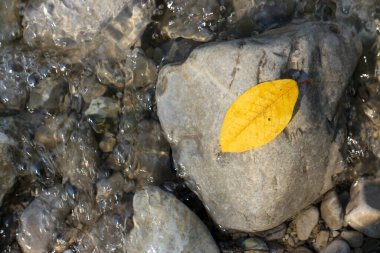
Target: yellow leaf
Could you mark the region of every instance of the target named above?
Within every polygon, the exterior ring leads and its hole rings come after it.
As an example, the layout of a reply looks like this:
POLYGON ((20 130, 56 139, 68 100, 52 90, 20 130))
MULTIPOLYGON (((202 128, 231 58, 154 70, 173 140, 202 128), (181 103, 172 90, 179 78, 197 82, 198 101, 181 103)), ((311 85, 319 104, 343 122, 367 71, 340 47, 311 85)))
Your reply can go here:
POLYGON ((230 107, 227 112, 220 133, 220 143, 222 152, 241 152, 262 146, 275 139, 285 128, 291 119, 293 114, 293 110, 297 100, 299 91, 296 81, 289 79, 282 79, 261 83, 251 88, 238 97, 230 107))

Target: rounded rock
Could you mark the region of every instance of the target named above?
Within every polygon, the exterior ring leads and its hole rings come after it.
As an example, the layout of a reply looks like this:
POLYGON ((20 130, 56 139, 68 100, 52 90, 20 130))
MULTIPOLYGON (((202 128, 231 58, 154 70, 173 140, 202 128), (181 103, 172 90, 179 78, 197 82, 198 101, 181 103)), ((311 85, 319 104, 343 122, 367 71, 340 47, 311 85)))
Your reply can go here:
POLYGON ((301 240, 307 240, 309 237, 313 228, 317 225, 319 217, 319 212, 317 208, 315 207, 311 207, 307 209, 298 214, 295 220, 296 229, 297 233, 297 237, 301 240))
POLYGON ((334 240, 334 241, 330 243, 327 247, 321 250, 320 253, 350 253, 351 251, 350 247, 349 246, 345 241, 341 240, 334 240))
POLYGON ((327 226, 332 230, 336 230, 340 229, 343 225, 344 219, 343 210, 341 204, 337 195, 335 191, 329 191, 325 196, 322 201, 320 209, 321 211, 321 215, 322 219, 326 222, 327 226))
POLYGON ((194 213, 172 195, 161 190, 157 187, 150 186, 136 192, 133 199, 134 216, 133 217, 134 227, 127 238, 126 250, 130 253, 152 252, 161 253, 192 252, 205 253, 217 253, 219 250, 206 227, 194 213))

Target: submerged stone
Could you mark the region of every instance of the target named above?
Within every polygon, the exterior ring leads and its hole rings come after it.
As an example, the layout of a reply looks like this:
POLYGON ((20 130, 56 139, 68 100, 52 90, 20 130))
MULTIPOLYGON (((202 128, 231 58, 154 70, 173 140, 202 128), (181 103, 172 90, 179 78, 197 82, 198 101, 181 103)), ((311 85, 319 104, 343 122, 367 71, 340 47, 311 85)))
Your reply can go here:
POLYGON ((202 253, 212 253, 220 252, 206 227, 194 213, 174 196, 155 187, 150 186, 136 192, 133 201, 134 216, 133 217, 134 227, 127 238, 126 248, 127 252, 133 253, 148 252, 150 251, 160 253, 193 252, 202 253))

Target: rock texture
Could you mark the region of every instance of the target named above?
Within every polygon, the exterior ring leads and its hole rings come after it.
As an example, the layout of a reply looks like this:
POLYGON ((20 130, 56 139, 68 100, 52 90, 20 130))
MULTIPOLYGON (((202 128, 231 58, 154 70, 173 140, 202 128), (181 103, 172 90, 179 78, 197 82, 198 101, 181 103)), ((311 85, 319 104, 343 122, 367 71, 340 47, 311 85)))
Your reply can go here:
POLYGON ((134 214, 133 219, 134 223, 134 227, 127 238, 126 251, 132 253, 150 252, 163 253, 191 252, 206 253, 220 252, 204 224, 200 221, 198 217, 193 213, 182 203, 172 195, 157 188, 152 186, 136 192, 133 201, 134 214))
POLYGON ((77 1, 69 0, 65 1, 53 0, 34 0, 27 3, 23 21, 24 29, 23 36, 26 43, 30 45, 42 47, 58 47, 72 49, 72 61, 74 62, 92 52, 100 58, 109 57, 120 58, 133 45, 138 42, 141 36, 151 19, 155 5, 151 0, 146 1, 118 0, 107 2, 99 0, 83 0, 77 1))
POLYGON ((2 132, 0 132, 0 165, 1 163, 0 172, 0 206, 1 206, 3 199, 5 195, 14 185, 17 174, 16 168, 13 165, 11 160, 12 154, 12 147, 16 145, 15 140, 9 136, 2 132))
POLYGON ((251 1, 241 0, 227 0, 233 7, 233 14, 231 17, 231 21, 234 27, 240 32, 246 34, 252 33, 252 31, 264 30, 264 29, 288 22, 291 20, 297 4, 296 0, 273 0, 265 1, 255 0, 251 1))
POLYGON ((201 1, 195 0, 189 0, 185 1, 179 0, 166 0, 165 3, 167 7, 167 12, 161 22, 162 24, 162 30, 171 38, 176 38, 180 37, 204 42, 213 39, 213 31, 209 28, 216 24, 216 23, 220 17, 219 10, 219 3, 215 0, 205 0, 201 1))
POLYGON ((60 186, 55 186, 42 193, 42 195, 37 198, 25 209, 20 218, 20 222, 19 231, 17 235, 17 240, 22 249, 23 252, 28 253, 36 253, 49 252, 53 245, 53 243, 56 238, 64 229, 64 217, 69 214, 70 209, 73 204, 71 197, 68 191, 67 191, 60 186))
POLYGON ((317 208, 313 206, 303 211, 299 214, 297 216, 295 220, 297 236, 300 240, 307 240, 309 237, 313 229, 317 224, 319 219, 319 212, 317 208))
POLYGON ((343 239, 348 242, 351 247, 353 248, 357 248, 362 246, 363 242, 363 236, 360 232, 354 231, 343 231, 340 235, 342 239, 343 239))
POLYGON ((156 94, 159 118, 173 150, 173 155, 179 175, 183 176, 188 184, 200 197, 217 223, 226 228, 247 231, 261 231, 275 227, 311 203, 332 187, 331 176, 341 168, 341 157, 339 151, 339 139, 334 143, 336 114, 338 107, 338 102, 351 75, 361 51, 361 46, 352 30, 330 23, 306 23, 273 30, 251 39, 214 43, 196 49, 182 65, 164 67, 159 74, 156 94), (292 71, 300 77, 309 78, 310 84, 300 84, 299 105, 292 120, 285 130, 276 139, 265 146, 242 153, 220 153, 219 142, 219 134, 225 113, 233 101, 247 89, 258 83, 280 78, 282 73, 288 73, 292 71))
POLYGON ((92 40, 106 22, 115 17, 129 1, 127 0, 118 0, 107 3, 103 1, 96 0, 64 1, 49 0, 43 1, 35 1, 29 1, 25 13, 24 28, 24 38, 28 44, 34 44, 41 43, 45 45, 52 43, 58 45, 66 46, 75 43, 79 43, 92 40))
POLYGON ((351 199, 347 206, 346 211, 345 221, 352 227, 357 230, 362 232, 369 237, 380 238, 380 205, 379 201, 380 189, 380 178, 374 179, 366 179, 362 178, 352 185, 350 193, 351 199))
POLYGON ((327 247, 320 251, 320 253, 350 253, 351 251, 350 247, 349 246, 345 241, 341 240, 334 240, 334 241, 330 243, 327 247))
POLYGON ((9 41, 14 39, 20 35, 21 33, 20 21, 19 8, 20 1, 18 0, 2 0, 4 1, 0 1, 0 22, 1 26, 0 33, 0 46, 2 41, 8 42, 9 41))
POLYGON ((336 230, 340 229, 343 225, 343 220, 344 222, 343 215, 344 217, 343 212, 342 206, 337 195, 335 191, 331 191, 324 196, 324 198, 321 203, 321 214, 322 218, 326 223, 328 227, 332 230, 336 230))

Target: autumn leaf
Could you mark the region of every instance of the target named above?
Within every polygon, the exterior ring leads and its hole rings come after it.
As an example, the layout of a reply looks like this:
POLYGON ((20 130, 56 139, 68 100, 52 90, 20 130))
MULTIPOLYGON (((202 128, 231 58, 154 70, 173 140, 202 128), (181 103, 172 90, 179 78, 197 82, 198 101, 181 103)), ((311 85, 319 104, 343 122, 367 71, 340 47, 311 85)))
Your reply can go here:
POLYGON ((297 100, 299 91, 296 81, 289 79, 281 79, 258 84, 246 91, 235 100, 228 110, 224 119, 220 134, 220 143, 222 152, 241 152, 262 146, 273 140, 283 131, 290 121, 292 117, 295 104, 297 100))

